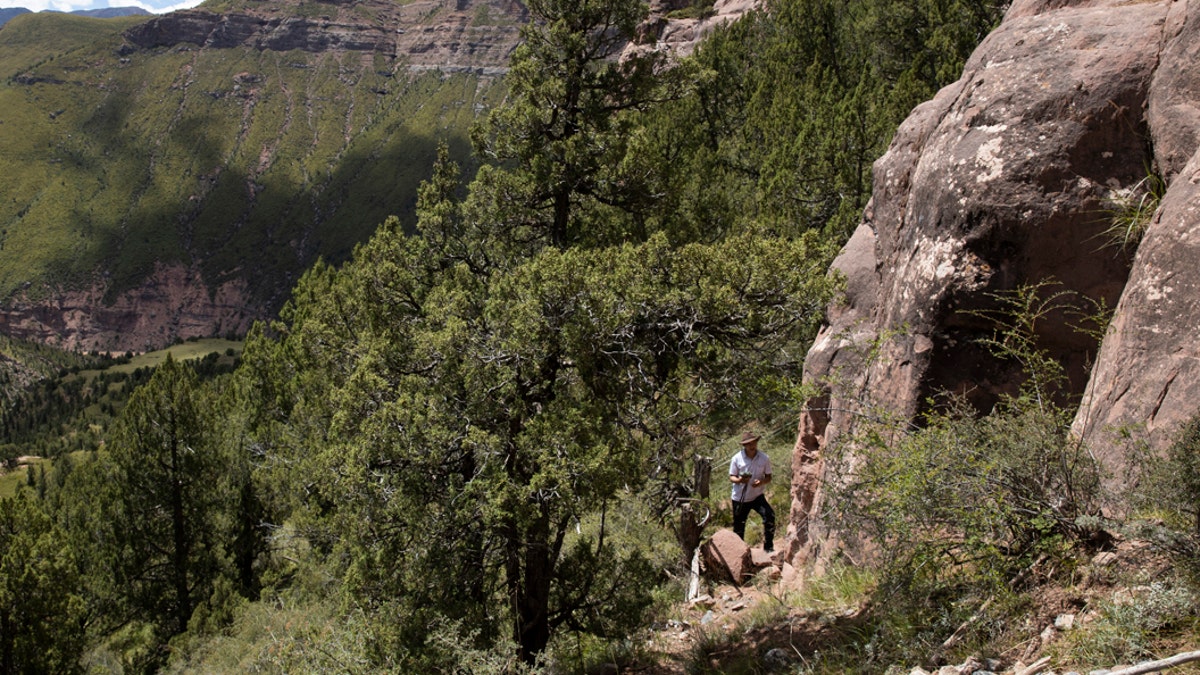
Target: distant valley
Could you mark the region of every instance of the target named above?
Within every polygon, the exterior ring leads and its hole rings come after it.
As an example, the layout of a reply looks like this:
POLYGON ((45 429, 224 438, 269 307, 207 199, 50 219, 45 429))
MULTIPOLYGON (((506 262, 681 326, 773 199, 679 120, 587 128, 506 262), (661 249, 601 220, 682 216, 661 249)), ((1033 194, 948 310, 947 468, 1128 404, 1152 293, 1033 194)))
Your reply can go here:
POLYGON ((318 259, 339 262, 391 215, 412 226, 417 186, 425 178, 440 142, 459 160, 468 157, 467 133, 472 122, 504 94, 498 85, 526 17, 522 4, 506 0, 460 0, 410 3, 222 2, 162 16, 97 19, 63 14, 23 13, 0 29, 0 162, 8 179, 0 190, 0 333, 69 348, 114 351, 153 349, 190 336, 242 334, 254 320, 274 315, 301 274, 318 259))

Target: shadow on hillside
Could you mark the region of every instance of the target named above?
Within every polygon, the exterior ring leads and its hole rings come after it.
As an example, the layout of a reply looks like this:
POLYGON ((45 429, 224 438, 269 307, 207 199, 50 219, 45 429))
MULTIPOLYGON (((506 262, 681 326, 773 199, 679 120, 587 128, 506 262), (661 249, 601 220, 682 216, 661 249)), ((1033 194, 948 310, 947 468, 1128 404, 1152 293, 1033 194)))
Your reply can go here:
MULTIPOLYGON (((165 125, 162 118, 172 106, 148 107, 137 96, 106 92, 75 131, 83 138, 50 150, 60 156, 70 151, 70 171, 95 183, 94 195, 64 194, 72 203, 61 205, 68 234, 95 255, 81 258, 79 245, 61 245, 45 264, 59 279, 88 279, 93 270, 79 267, 99 264, 108 283, 110 299, 143 283, 160 262, 179 262, 199 268, 209 289, 233 279, 245 279, 258 312, 275 313, 287 298, 296 280, 319 258, 336 264, 348 259, 356 245, 367 240, 388 216, 398 216, 410 231, 415 223, 418 186, 431 175, 439 143, 446 142, 455 161, 472 168, 463 111, 443 103, 439 117, 415 116, 426 103, 470 86, 435 74, 400 89, 395 101, 371 98, 358 105, 375 105, 374 115, 351 135, 336 127, 313 128, 313 119, 301 119, 304 106, 324 106, 323 115, 345 122, 350 113, 336 107, 347 102, 298 98, 287 128, 271 128, 279 113, 239 95, 241 84, 218 91, 190 91, 186 109, 175 104, 169 135, 160 137, 144 130, 165 125)), ((365 85, 351 92, 348 85, 333 92, 346 100, 366 99, 365 85)), ((390 95, 376 90, 370 97, 390 95)), ((458 101, 464 109, 471 100, 458 101)))

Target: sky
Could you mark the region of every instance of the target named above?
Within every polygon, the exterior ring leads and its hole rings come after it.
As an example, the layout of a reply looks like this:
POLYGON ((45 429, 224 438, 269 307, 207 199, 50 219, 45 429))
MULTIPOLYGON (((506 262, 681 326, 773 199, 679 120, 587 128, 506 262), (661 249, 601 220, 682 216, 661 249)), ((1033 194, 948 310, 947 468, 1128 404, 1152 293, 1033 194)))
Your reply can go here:
POLYGON ((203 0, 0 0, 0 8, 10 8, 23 7, 32 11, 54 10, 67 12, 76 10, 95 9, 110 7, 139 7, 147 11, 155 13, 163 13, 175 10, 193 7, 199 4, 203 0))

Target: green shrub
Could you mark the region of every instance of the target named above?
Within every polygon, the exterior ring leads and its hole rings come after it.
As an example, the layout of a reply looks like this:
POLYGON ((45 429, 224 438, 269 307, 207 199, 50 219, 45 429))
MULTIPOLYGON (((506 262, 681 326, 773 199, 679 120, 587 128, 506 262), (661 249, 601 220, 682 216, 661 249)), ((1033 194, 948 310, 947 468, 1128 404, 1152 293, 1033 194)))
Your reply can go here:
POLYGON ((1111 665, 1160 658, 1156 645, 1167 631, 1195 619, 1197 608, 1197 596, 1182 584, 1157 581, 1120 593, 1099 605, 1097 619, 1067 634, 1066 638, 1052 650, 1059 660, 1089 666, 1111 665))
MULTIPOLYGON (((851 542, 866 540, 880 565, 880 583, 868 658, 886 666, 890 659, 917 662, 938 652, 943 641, 987 603, 991 615, 1004 615, 1003 607, 1021 604, 1014 580, 1044 559, 1065 560, 1074 546, 1089 543, 1095 529, 1086 525, 1100 512, 1102 467, 1070 431, 1075 408, 1061 403, 1065 377, 1061 365, 1038 347, 1039 323, 1071 309, 1070 295, 1059 292, 1046 294, 1047 283, 996 296, 998 308, 982 315, 996 320, 996 335, 983 341, 998 357, 1019 366, 1026 376, 1018 394, 1001 397, 994 409, 981 415, 962 397, 948 395, 930 403, 917 431, 877 425, 862 432, 829 460, 833 469, 831 522, 839 522, 851 542)), ((1002 621, 991 624, 979 617, 973 623, 977 638, 984 639, 1003 630, 1002 621)))
POLYGON ((1164 456, 1149 455, 1141 462, 1143 474, 1138 481, 1131 500, 1141 513, 1152 518, 1132 525, 1136 535, 1148 539, 1172 556, 1178 568, 1188 576, 1193 583, 1200 583, 1200 413, 1182 425, 1164 456))

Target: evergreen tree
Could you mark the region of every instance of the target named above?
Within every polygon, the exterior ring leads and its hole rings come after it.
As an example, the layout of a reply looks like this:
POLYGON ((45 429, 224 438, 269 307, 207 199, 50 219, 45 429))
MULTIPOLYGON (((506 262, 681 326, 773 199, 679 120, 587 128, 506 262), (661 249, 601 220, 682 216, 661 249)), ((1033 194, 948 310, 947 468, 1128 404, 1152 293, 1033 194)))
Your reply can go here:
POLYGON ((475 195, 485 199, 480 216, 506 220, 508 227, 520 226, 552 246, 620 242, 630 235, 629 228, 639 226, 638 217, 653 199, 643 177, 624 164, 636 117, 631 114, 678 95, 686 70, 661 71, 662 58, 656 52, 619 59, 615 56, 631 40, 646 14, 646 3, 626 0, 533 0, 527 4, 534 19, 522 30, 523 43, 516 49, 506 81, 511 97, 472 132, 476 150, 484 159, 500 163, 505 169, 485 168, 476 181, 475 195))
POLYGON ((80 671, 79 660, 85 648, 83 625, 84 609, 80 592, 76 558, 65 537, 38 501, 25 490, 13 498, 0 500, 0 675, 23 673, 71 673, 80 671))
POLYGON ((512 69, 512 98, 477 134, 483 152, 506 163, 482 168, 459 203, 457 170, 443 159, 421 194, 418 238, 408 238, 392 220, 340 272, 321 266, 304 277, 278 328, 280 343, 259 342, 245 354, 272 405, 286 425, 267 424, 275 465, 294 467, 287 481, 304 486, 302 528, 349 561, 345 585, 352 599, 378 621, 378 657, 410 666, 445 668, 455 658, 429 639, 430 625, 468 635, 482 648, 511 640, 526 663, 536 660, 557 630, 574 630, 602 636, 625 636, 648 602, 653 572, 638 552, 616 550, 603 525, 607 505, 640 486, 683 430, 738 407, 744 415, 796 373, 803 350, 784 350, 811 336, 835 285, 824 274, 831 250, 811 235, 792 239, 752 231, 698 239, 663 216, 646 228, 650 199, 630 154, 625 134, 662 95, 649 67, 608 61, 616 30, 631 30, 643 7, 635 0, 531 4, 536 19, 512 69), (599 517, 597 530, 576 534, 577 523, 599 517))
POLYGON ((137 619, 155 627, 161 640, 186 630, 193 611, 208 596, 215 578, 225 570, 230 523, 231 501, 224 457, 213 440, 219 427, 213 414, 213 403, 191 368, 169 356, 144 386, 134 392, 116 424, 105 451, 73 473, 64 495, 59 515, 72 531, 75 549, 86 552, 88 583, 93 606, 102 629, 137 619))

